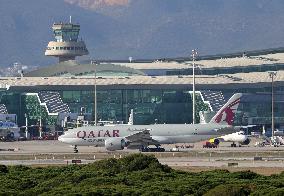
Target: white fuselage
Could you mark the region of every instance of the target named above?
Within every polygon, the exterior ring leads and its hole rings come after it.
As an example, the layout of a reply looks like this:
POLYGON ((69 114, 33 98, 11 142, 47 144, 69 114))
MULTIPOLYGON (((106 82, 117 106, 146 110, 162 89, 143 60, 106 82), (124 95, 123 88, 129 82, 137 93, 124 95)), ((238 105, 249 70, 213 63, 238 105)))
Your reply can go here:
POLYGON ((189 143, 201 141, 210 139, 210 138, 219 136, 234 132, 235 130, 231 127, 227 125, 213 124, 194 124, 196 125, 188 124, 156 124, 152 125, 124 125, 102 126, 91 126, 81 127, 69 130, 62 135, 58 139, 63 142, 73 145, 82 146, 105 146, 105 141, 109 138, 124 138, 133 134, 141 132, 144 130, 149 130, 152 139, 156 140, 161 144, 185 143, 189 143))
POLYGON ((238 133, 227 134, 229 135, 222 136, 219 138, 223 138, 225 142, 243 142, 248 139, 247 135, 246 135, 242 132, 236 132, 238 133))

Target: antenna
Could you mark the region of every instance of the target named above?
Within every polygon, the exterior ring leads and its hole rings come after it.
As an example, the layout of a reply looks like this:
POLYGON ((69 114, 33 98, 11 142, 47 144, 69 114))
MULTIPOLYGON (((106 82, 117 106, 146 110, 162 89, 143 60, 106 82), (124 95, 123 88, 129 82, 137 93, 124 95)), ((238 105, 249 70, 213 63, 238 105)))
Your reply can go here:
POLYGON ((70 14, 69 23, 72 24, 72 16, 70 14))

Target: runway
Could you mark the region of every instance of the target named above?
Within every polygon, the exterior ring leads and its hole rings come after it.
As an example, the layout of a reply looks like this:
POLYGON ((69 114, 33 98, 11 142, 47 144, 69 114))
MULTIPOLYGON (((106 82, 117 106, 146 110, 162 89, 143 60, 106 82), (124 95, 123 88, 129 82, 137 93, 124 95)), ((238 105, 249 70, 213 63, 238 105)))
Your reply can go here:
MULTIPOLYGON (((179 169, 195 171, 198 167, 200 171, 211 169, 222 169, 237 170, 244 169, 257 170, 261 169, 261 171, 270 170, 269 174, 274 173, 279 173, 284 171, 284 147, 254 147, 253 145, 246 147, 237 147, 235 148, 229 147, 230 143, 222 143, 219 148, 209 149, 202 148, 202 143, 194 143, 194 148, 182 149, 178 152, 172 152, 170 151, 175 145, 165 145, 166 152, 158 153, 145 153, 148 154, 152 154, 157 157, 160 163, 169 165, 171 167, 179 169)), ((0 164, 9 165, 34 165, 38 166, 55 165, 62 165, 71 164, 72 160, 81 160, 81 164, 85 164, 90 163, 107 158, 121 158, 131 153, 139 153, 139 150, 124 150, 112 152, 108 152, 104 148, 100 148, 89 146, 79 147, 79 153, 73 153, 73 148, 70 146, 55 140, 50 140, 46 141, 42 140, 37 140, 33 141, 9 142, 0 142, 0 164), (16 151, 11 151, 13 149, 16 151)))

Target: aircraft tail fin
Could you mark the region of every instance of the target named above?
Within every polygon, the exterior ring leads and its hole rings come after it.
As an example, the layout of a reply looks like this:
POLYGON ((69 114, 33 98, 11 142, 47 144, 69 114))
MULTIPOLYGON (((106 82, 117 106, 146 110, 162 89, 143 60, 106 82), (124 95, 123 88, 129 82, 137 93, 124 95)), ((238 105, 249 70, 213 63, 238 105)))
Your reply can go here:
POLYGON ((232 125, 234 120, 235 115, 240 102, 240 99, 242 95, 241 93, 237 93, 233 95, 228 101, 214 116, 211 120, 210 123, 214 123, 228 125, 232 125))
POLYGON ((133 125, 134 121, 134 118, 133 120, 134 116, 133 117, 134 114, 133 109, 131 109, 131 112, 129 116, 128 125, 133 125))

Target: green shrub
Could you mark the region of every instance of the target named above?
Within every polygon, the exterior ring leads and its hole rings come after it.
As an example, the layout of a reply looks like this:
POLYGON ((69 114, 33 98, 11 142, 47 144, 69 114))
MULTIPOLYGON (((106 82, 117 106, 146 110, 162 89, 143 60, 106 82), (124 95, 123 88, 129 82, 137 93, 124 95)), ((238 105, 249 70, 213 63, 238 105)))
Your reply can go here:
POLYGON ((249 171, 238 171, 240 172, 235 172, 234 171, 233 176, 239 179, 254 179, 259 177, 260 175, 257 174, 253 172, 249 171))
POLYGON ((37 184, 35 180, 27 178, 23 178, 19 183, 14 185, 16 189, 17 188, 19 190, 24 190, 32 188, 36 186, 37 184))
POLYGON ((231 173, 227 170, 217 170, 205 172, 195 173, 176 171, 167 166, 161 165, 155 157, 142 154, 133 154, 120 159, 108 159, 85 165, 77 165, 45 167, 41 168, 32 168, 24 166, 0 166, 0 195, 160 195, 216 195, 220 196, 225 195, 283 195, 283 174, 271 176, 262 176, 249 171, 231 173))
POLYGON ((259 189, 252 193, 251 195, 254 196, 264 196, 262 195, 271 196, 283 196, 284 194, 284 188, 267 187, 266 187, 266 189, 259 189))
POLYGON ((245 196, 250 194, 251 190, 248 186, 244 185, 227 184, 225 185, 221 185, 217 186, 214 188, 208 191, 204 196, 245 196))
POLYGON ((3 165, 0 165, 0 173, 8 173, 9 170, 8 170, 7 166, 3 165))
POLYGON ((10 167, 11 169, 8 171, 15 172, 25 172, 30 169, 30 167, 22 165, 18 165, 10 167))
POLYGON ((107 159, 96 162, 88 165, 87 167, 81 169, 87 171, 93 170, 98 171, 105 171, 111 173, 119 173, 120 171, 120 166, 117 159, 111 158, 112 159, 107 159))
POLYGON ((154 165, 151 167, 157 168, 162 166, 154 156, 148 156, 141 154, 133 154, 128 156, 127 156, 119 160, 121 167, 122 171, 130 172, 133 171, 143 170, 150 167, 150 165, 154 165))

